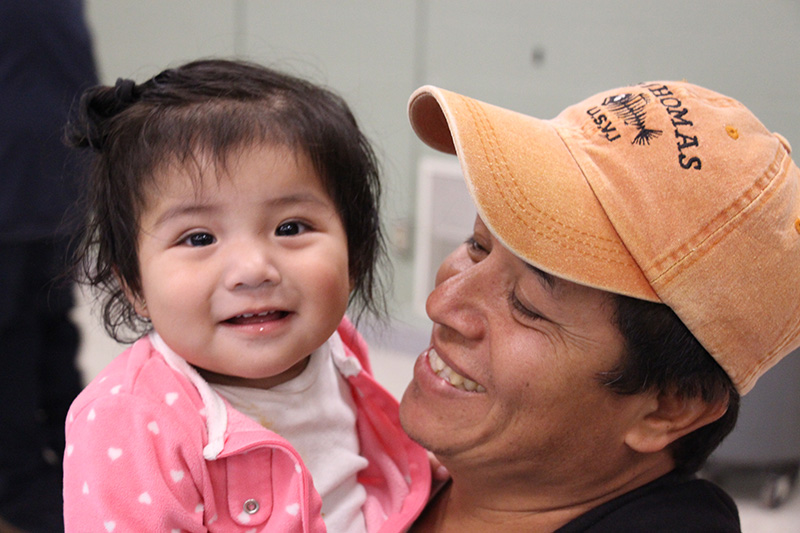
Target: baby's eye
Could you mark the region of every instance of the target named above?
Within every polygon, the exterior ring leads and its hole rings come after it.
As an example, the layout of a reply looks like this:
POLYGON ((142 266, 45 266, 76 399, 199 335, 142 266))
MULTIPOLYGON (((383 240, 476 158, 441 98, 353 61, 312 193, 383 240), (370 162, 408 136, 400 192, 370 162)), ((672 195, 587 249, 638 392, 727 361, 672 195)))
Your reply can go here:
POLYGON ((292 236, 297 235, 303 233, 309 229, 309 226, 302 222, 298 221, 288 221, 280 224, 274 233, 278 236, 292 236))
POLYGON ((216 238, 212 235, 208 233, 195 233, 188 236, 182 241, 185 244, 192 247, 200 247, 212 245, 216 242, 216 238))

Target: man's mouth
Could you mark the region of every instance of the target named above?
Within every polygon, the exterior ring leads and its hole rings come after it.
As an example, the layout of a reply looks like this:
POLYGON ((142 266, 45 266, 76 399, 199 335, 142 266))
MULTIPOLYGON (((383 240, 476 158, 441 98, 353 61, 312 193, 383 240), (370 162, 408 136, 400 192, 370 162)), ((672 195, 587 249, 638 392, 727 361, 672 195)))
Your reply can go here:
POLYGON ((289 311, 275 310, 258 313, 244 313, 233 317, 225 321, 230 324, 237 325, 246 325, 261 324, 282 319, 289 315, 289 311))
POLYGON ((433 347, 428 352, 428 361, 434 373, 454 387, 458 389, 470 392, 485 392, 486 388, 470 379, 459 374, 446 364, 437 353, 433 347))

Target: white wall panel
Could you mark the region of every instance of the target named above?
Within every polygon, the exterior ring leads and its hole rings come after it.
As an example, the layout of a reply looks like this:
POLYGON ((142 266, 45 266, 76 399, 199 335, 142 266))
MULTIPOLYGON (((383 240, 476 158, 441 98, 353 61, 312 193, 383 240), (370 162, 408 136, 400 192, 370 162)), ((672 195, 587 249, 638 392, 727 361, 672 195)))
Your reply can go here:
POLYGON ((206 56, 228 56, 233 55, 236 31, 235 22, 236 0, 86 0, 87 14, 95 42, 95 46, 102 82, 112 83, 119 77, 132 77, 137 80, 143 80, 170 66, 206 56))

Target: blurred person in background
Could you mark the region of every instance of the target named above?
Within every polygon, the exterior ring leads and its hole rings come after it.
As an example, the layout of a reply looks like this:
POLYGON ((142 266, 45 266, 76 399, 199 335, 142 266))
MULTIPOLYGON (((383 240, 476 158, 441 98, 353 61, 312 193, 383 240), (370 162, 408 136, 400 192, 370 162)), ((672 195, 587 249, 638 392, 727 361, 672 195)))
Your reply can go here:
POLYGON ((69 206, 75 202, 77 160, 63 142, 63 130, 71 105, 82 90, 98 82, 91 43, 82 0, 7 0, 0 4, 0 192, 0 365, 0 530, 16 529, 33 532, 63 531, 61 458, 64 448, 63 424, 68 407, 83 385, 76 361, 80 341, 78 329, 69 318, 73 303, 73 286, 61 279, 70 238, 69 206))

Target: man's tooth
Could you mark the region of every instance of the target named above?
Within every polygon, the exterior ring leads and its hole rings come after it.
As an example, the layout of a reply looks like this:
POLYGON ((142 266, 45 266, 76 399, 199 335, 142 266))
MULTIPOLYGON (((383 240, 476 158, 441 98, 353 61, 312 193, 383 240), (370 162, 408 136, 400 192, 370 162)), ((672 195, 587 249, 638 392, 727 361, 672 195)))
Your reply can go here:
POLYGON ((434 372, 441 378, 445 380, 456 388, 472 392, 486 392, 485 388, 474 381, 466 378, 457 373, 451 368, 445 364, 443 360, 437 354, 434 349, 431 349, 428 354, 429 363, 434 372))
POLYGON ((438 373, 444 369, 446 365, 445 364, 435 351, 431 350, 429 356, 430 364, 434 371, 438 373))

